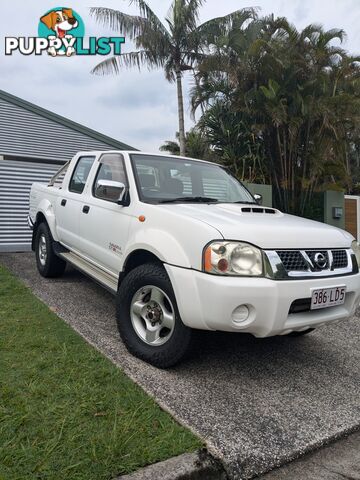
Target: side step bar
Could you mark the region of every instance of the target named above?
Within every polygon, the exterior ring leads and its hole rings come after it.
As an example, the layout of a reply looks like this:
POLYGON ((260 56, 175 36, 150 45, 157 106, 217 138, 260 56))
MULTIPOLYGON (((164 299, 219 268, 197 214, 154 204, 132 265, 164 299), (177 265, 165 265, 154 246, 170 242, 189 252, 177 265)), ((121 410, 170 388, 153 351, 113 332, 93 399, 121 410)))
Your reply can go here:
POLYGON ((103 286, 112 293, 115 294, 117 293, 118 280, 115 275, 110 274, 93 265, 72 252, 64 252, 57 254, 63 259, 71 264, 77 269, 97 282, 103 286))

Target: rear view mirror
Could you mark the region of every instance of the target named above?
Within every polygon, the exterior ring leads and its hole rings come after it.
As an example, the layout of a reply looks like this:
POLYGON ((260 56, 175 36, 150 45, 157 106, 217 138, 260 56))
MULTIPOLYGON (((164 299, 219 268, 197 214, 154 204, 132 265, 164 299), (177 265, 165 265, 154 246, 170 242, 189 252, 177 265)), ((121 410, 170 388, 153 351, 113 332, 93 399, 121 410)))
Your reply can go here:
POLYGON ((126 190, 125 185, 121 182, 114 181, 110 180, 98 180, 95 191, 95 197, 105 200, 110 201, 117 203, 122 204, 125 196, 126 190))
POLYGON ((254 198, 257 204, 262 205, 263 198, 262 195, 258 194, 254 194, 254 198))

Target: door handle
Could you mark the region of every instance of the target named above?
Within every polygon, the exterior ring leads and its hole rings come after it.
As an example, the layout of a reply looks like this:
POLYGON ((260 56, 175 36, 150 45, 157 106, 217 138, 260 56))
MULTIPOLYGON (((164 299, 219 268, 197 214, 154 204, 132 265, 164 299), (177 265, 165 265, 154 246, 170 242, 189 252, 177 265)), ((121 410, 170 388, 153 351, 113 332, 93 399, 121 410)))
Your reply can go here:
POLYGON ((67 201, 66 199, 62 199, 61 202, 61 206, 65 206, 67 201))
POLYGON ((85 205, 82 210, 83 213, 87 214, 89 212, 90 208, 90 206, 85 205))

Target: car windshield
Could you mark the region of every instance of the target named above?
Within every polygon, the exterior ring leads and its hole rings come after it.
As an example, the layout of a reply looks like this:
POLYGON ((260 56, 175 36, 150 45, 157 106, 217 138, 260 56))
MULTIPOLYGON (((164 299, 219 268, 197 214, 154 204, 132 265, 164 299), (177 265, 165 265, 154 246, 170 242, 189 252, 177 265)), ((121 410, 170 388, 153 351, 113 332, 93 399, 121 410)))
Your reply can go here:
POLYGON ((139 195, 141 201, 158 204, 177 203, 256 203, 254 199, 244 186, 219 165, 204 162, 172 157, 137 154, 131 154, 131 158, 139 195))

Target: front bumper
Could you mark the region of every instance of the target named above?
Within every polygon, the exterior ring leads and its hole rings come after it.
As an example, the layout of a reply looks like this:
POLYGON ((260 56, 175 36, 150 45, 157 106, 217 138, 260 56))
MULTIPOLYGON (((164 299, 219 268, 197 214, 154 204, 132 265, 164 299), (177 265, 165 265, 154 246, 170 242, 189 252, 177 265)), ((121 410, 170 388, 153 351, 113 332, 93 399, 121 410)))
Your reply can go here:
POLYGON ((199 329, 229 331, 239 331, 253 334, 257 337, 265 337, 277 335, 284 335, 293 331, 300 331, 321 326, 327 323, 346 319, 352 315, 360 301, 360 274, 329 278, 318 278, 302 280, 276 281, 264 278, 253 278, 223 277, 192 270, 166 265, 166 269, 172 283, 177 301, 179 311, 184 324, 190 327, 199 329), (313 289, 334 287, 346 285, 346 299, 343 305, 322 309, 296 313, 289 313, 291 304, 296 300, 310 298, 313 289), (249 310, 249 316, 245 321, 238 323, 234 322, 233 311, 241 305, 246 305, 249 310))

